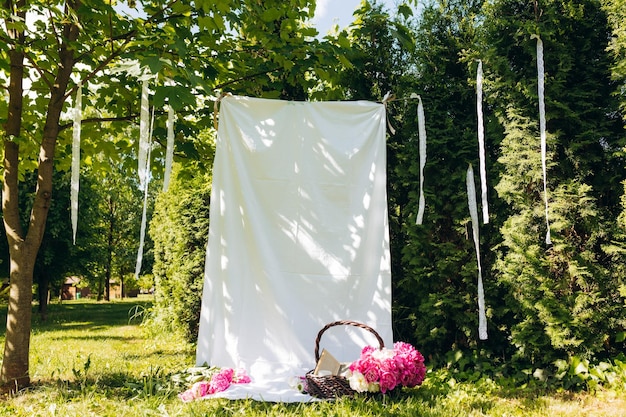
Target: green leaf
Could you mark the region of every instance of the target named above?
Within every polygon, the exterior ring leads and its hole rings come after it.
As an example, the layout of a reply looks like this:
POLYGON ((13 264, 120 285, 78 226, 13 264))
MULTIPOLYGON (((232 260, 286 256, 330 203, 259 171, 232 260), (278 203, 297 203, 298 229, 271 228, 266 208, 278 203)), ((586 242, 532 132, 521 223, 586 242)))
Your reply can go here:
POLYGON ((412 9, 406 4, 404 3, 399 5, 397 10, 398 12, 398 14, 402 15, 405 19, 413 15, 412 9))
POLYGON ((261 17, 262 21, 267 22, 272 22, 276 20, 280 17, 282 16, 283 12, 279 9, 266 9, 261 15, 261 17))
POLYGON ((200 16, 198 19, 198 25, 200 30, 208 30, 210 31, 218 28, 213 18, 208 16, 200 16))
POLYGON ((336 56, 342 64, 347 68, 353 68, 353 64, 346 58, 347 57, 341 54, 340 54, 336 56))
POLYGON ((158 56, 151 56, 143 59, 142 58, 142 62, 143 66, 147 66, 150 70, 152 74, 157 74, 162 71, 163 65, 163 64, 161 60, 158 56))

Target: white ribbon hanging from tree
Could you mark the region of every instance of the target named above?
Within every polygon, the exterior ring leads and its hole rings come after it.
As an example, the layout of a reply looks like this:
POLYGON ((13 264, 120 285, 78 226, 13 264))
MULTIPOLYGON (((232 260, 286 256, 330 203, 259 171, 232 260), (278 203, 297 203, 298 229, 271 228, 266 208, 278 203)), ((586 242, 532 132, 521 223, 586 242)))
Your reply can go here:
POLYGON ((171 105, 168 105, 167 133, 167 143, 166 154, 165 167, 163 187, 163 192, 166 192, 168 190, 172 166, 173 161, 174 143, 174 111, 171 105))
POLYGON ((546 226, 547 228, 545 240, 546 244, 551 244, 550 227, 548 212, 547 174, 546 157, 546 126, 544 84, 545 75, 543 53, 543 43, 541 39, 538 35, 535 35, 537 39, 537 61, 538 83, 538 91, 539 109, 541 152, 543 179, 543 186, 545 206, 545 210, 546 226))
POLYGON ((420 186, 418 208, 418 212, 416 220, 416 224, 421 225, 423 221, 423 217, 425 208, 425 201, 423 189, 424 179, 424 170, 426 159, 426 138, 425 121, 423 105, 421 98, 421 96, 417 96, 418 100, 418 107, 417 111, 418 115, 418 132, 419 164, 420 186))
POLYGON ((143 253, 147 223, 147 214, 148 194, 150 178, 150 161, 151 139, 154 120, 154 110, 153 108, 152 121, 149 125, 148 132, 147 148, 145 173, 144 188, 144 196, 140 234, 140 239, 135 272, 135 278, 138 279, 140 274, 142 263, 143 253))
POLYGON ((82 112, 82 84, 79 82, 77 86, 75 105, 73 111, 73 135, 72 150, 71 173, 71 190, 70 194, 71 210, 71 219, 73 238, 73 242, 75 245, 76 239, 78 216, 78 199, 79 189, 80 167, 80 146, 81 134, 82 112))
POLYGON ((478 63, 476 84, 477 106, 478 143, 479 147, 479 163, 481 183, 481 200, 483 221, 484 225, 489 223, 488 203, 487 194, 487 187, 485 153, 484 128, 482 103, 483 97, 483 71, 482 62, 480 59, 478 63))
POLYGON ((138 172, 140 185, 143 186, 147 175, 147 170, 146 166, 149 147, 150 124, 149 117, 149 99, 148 80, 146 77, 142 82, 140 116, 140 131, 138 155, 138 172))
POLYGON ((487 324, 485 306, 484 292, 482 278, 482 271, 479 244, 478 214, 476 197, 476 193, 474 181, 474 175, 471 163, 467 170, 466 183, 467 187, 468 201, 472 225, 472 229, 477 261, 478 277, 478 296, 479 318, 479 339, 484 340, 488 339, 487 330, 487 324))

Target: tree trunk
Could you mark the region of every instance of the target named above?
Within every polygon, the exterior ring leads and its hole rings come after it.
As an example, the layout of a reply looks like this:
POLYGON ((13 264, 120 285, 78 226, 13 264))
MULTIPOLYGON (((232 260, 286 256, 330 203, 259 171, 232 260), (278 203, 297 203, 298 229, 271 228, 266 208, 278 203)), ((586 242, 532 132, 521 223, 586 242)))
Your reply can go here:
MULTIPOLYGON (((0 381, 2 385, 2 391, 14 391, 29 384, 28 365, 28 356, 30 340, 30 325, 32 313, 32 276, 34 260, 30 265, 23 260, 29 256, 29 248, 23 239, 23 233, 19 218, 18 191, 18 172, 19 146, 12 140, 20 136, 23 101, 24 53, 19 49, 10 49, 9 54, 11 70, 9 84, 9 101, 7 119, 5 126, 6 135, 4 142, 4 175, 2 201, 3 219, 9 246, 10 261, 9 305, 8 305, 5 344, 2 366, 0 370, 0 381)), ((20 44, 24 42, 24 33, 14 29, 8 31, 10 36, 20 44)), ((17 19, 25 19, 25 12, 20 11, 17 19)), ((5 7, 12 7, 13 3, 9 0, 5 3, 5 7)), ((23 1, 14 5, 20 8, 25 5, 23 1)))
POLYGON ((25 245, 21 245, 20 249, 11 251, 11 261, 10 284, 5 343, 1 372, 4 389, 13 392, 30 385, 29 370, 29 355, 32 309, 32 291, 34 260, 37 256, 25 245))
MULTIPOLYGON (((8 118, 5 126, 6 134, 4 142, 4 177, 2 198, 3 218, 9 247, 10 263, 10 287, 6 334, 2 365, 0 372, 0 385, 3 391, 14 392, 28 386, 30 382, 29 371, 29 355, 32 309, 32 291, 34 266, 45 228, 52 193, 53 161, 56 143, 59 131, 59 122, 71 73, 75 64, 73 52, 67 45, 76 40, 78 35, 78 27, 69 21, 63 28, 63 41, 59 47, 59 61, 56 77, 51 83, 49 100, 40 148, 36 190, 26 236, 21 226, 18 199, 18 178, 19 146, 13 139, 20 136, 22 116, 24 65, 24 54, 19 46, 24 43, 24 34, 16 29, 9 30, 12 39, 16 40, 17 48, 9 50, 10 66, 8 118)), ((5 7, 16 7, 22 20, 25 16, 24 7, 26 2, 22 0, 14 2, 6 0, 5 7)))
POLYGON ((100 278, 98 280, 97 300, 97 301, 101 301, 103 296, 103 280, 104 279, 100 278))

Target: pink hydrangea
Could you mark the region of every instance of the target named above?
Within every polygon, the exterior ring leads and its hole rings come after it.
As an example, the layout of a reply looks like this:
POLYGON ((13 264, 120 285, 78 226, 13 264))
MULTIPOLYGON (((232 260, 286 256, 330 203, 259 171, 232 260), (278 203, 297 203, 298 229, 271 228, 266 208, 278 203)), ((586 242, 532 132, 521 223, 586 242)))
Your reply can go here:
POLYGON ((234 373, 232 378, 232 382, 235 383, 250 383, 251 379, 247 374, 245 370, 246 369, 238 368, 234 373))
POLYGON ((182 401, 187 402, 191 401, 209 394, 210 392, 210 381, 200 381, 195 383, 187 390, 179 394, 179 397, 182 401))
POLYGON ((360 358, 350 365, 351 374, 348 378, 356 391, 360 392, 380 390, 383 394, 399 386, 414 387, 421 384, 424 379, 426 371, 422 354, 409 344, 404 342, 395 342, 393 349, 378 349, 368 345, 362 350, 360 358))
POLYGON ((210 381, 200 381, 195 383, 187 390, 178 395, 182 401, 187 402, 209 395, 224 391, 229 388, 232 383, 250 383, 251 379, 242 368, 236 371, 231 368, 224 368, 211 377, 210 381))
POLYGON ((224 368, 219 372, 212 377, 210 382, 209 389, 209 394, 213 394, 217 392, 221 392, 226 390, 230 386, 234 372, 232 368, 224 368))

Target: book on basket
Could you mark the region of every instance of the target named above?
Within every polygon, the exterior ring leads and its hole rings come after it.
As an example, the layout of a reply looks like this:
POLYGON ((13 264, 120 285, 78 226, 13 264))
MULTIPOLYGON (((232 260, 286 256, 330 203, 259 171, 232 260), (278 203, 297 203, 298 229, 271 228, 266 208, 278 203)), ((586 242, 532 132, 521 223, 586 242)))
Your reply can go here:
POLYGON ((313 374, 319 376, 335 375, 335 376, 339 374, 342 367, 342 364, 325 349, 323 349, 321 353, 320 357, 314 370, 313 374))

